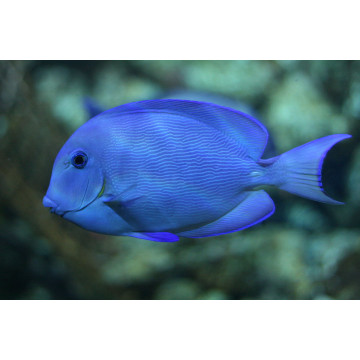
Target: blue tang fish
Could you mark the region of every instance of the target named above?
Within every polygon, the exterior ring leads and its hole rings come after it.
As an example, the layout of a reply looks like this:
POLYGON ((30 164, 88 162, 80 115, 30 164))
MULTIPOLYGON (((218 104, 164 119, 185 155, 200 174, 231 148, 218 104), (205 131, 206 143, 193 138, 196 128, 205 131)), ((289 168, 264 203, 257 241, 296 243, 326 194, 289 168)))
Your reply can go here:
POLYGON ((255 118, 236 110, 205 102, 166 99, 136 102, 120 106, 101 113, 82 125, 66 142, 56 157, 48 190, 42 204, 56 214, 88 230, 104 234, 130 236, 147 240, 167 242, 177 241, 179 237, 196 238, 219 235, 241 230, 263 221, 274 213, 275 207, 271 197, 258 186, 271 185, 303 197, 330 204, 343 204, 326 196, 322 188, 321 171, 324 158, 331 147, 338 142, 352 136, 345 134, 331 135, 312 141, 273 158, 261 159, 268 137, 267 129, 255 118))

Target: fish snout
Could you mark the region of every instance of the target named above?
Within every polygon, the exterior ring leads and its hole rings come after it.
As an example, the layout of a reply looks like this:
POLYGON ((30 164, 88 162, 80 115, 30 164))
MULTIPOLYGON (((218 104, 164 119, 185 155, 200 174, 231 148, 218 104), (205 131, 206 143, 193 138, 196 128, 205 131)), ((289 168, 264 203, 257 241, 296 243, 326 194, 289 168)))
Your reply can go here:
POLYGON ((45 195, 43 199, 43 203, 44 207, 55 208, 58 206, 57 204, 45 195))
POLYGON ((44 207, 50 208, 50 212, 53 213, 58 214, 58 215, 62 216, 64 212, 62 212, 58 211, 58 207, 59 207, 57 203, 56 203, 45 195, 43 199, 43 203, 44 207))

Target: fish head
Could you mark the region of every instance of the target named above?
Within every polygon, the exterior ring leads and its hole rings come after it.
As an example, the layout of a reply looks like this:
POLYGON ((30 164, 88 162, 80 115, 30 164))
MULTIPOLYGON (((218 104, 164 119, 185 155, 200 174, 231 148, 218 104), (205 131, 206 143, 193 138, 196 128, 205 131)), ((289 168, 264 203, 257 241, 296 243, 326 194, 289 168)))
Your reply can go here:
POLYGON ((84 227, 84 224, 78 222, 79 214, 81 212, 81 218, 86 220, 86 213, 90 208, 95 206, 99 198, 103 195, 105 188, 105 178, 103 174, 101 157, 102 149, 101 134, 92 126, 85 126, 81 127, 72 135, 59 152, 54 163, 49 187, 46 194, 43 199, 43 206, 50 208, 51 212, 61 216, 84 227))

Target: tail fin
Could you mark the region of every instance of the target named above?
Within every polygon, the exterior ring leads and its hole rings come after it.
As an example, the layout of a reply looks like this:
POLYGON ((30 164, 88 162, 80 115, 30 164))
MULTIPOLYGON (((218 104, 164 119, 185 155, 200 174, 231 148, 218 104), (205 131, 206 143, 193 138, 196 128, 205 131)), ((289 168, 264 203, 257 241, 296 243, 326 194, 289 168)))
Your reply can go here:
POLYGON ((281 189, 300 196, 321 202, 340 205, 344 203, 332 199, 325 194, 322 185, 322 177, 321 173, 323 161, 328 151, 338 142, 351 137, 351 135, 343 134, 337 134, 328 136, 315 140, 293 149, 279 156, 275 164, 276 168, 283 174, 281 183, 276 185, 281 189))

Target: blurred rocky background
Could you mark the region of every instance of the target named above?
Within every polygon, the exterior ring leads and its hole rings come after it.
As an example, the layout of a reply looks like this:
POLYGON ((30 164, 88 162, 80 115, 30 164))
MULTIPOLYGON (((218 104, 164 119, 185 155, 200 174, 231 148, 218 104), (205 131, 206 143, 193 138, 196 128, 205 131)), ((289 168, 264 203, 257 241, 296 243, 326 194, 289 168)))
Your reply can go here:
POLYGON ((360 299, 360 118, 360 61, 0 61, 0 299, 360 299), (276 213, 260 225, 233 234, 203 239, 183 239, 176 243, 156 243, 128 237, 111 237, 88 232, 49 213, 42 205, 42 198, 47 188, 55 156, 70 134, 90 117, 83 102, 88 96, 105 109, 133 101, 164 97, 206 100, 230 106, 254 114, 268 127, 272 141, 267 152, 271 156, 320 137, 336 133, 349 133, 354 137, 337 145, 329 152, 324 164, 324 185, 329 195, 347 203, 342 206, 325 205, 291 195, 276 189, 267 189, 276 203, 276 213))

